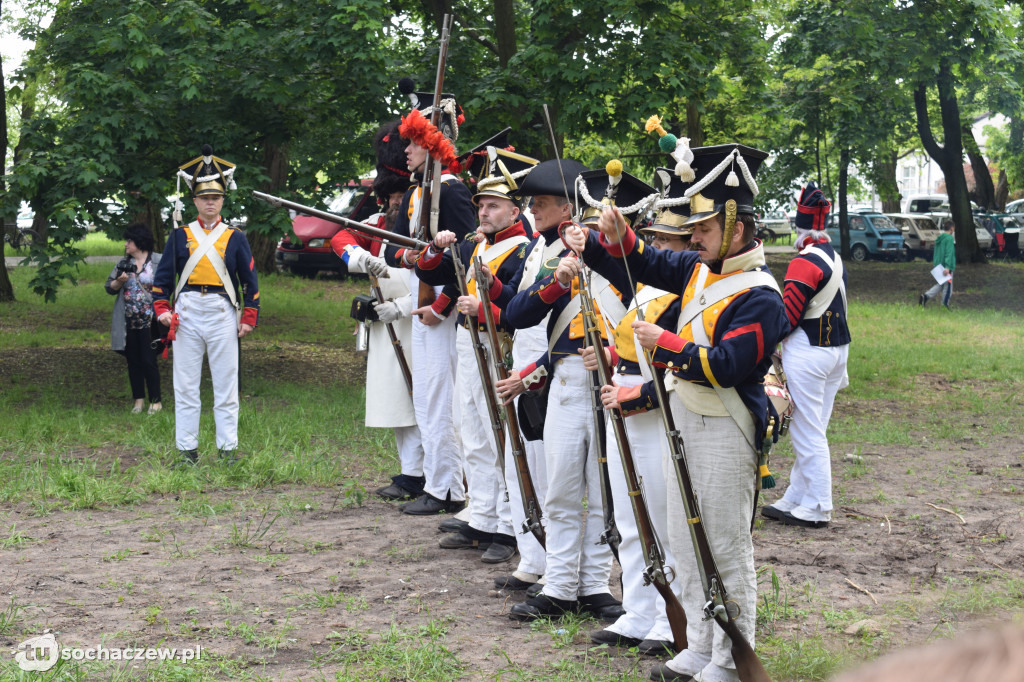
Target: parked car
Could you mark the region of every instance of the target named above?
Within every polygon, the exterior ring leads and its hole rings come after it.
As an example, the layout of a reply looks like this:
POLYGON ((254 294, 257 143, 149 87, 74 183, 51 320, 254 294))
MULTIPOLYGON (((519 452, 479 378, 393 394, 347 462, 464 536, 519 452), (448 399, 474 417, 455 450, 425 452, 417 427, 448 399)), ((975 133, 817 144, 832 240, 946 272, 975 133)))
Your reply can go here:
POLYGON ((774 242, 780 238, 788 238, 793 232, 790 220, 785 211, 781 210, 770 211, 759 217, 755 221, 757 229, 757 237, 766 242, 774 242))
MULTIPOLYGON (((976 235, 979 246, 983 250, 988 251, 991 247, 995 240, 978 216, 974 216, 974 222, 976 235)), ((949 212, 934 212, 929 214, 933 218, 940 229, 944 229, 945 224, 953 219, 949 212)))
MULTIPOLYGON (((903 233, 889 218, 877 211, 868 209, 858 212, 848 211, 848 217, 850 232, 850 244, 852 260, 863 261, 871 257, 892 260, 902 259, 906 257, 903 233)), ((838 210, 830 215, 827 230, 835 245, 840 245, 839 222, 838 210)))
MULTIPOLYGON (((330 239, 341 229, 340 225, 318 218, 300 215, 294 218, 292 224, 292 234, 286 235, 277 246, 275 257, 278 268, 286 269, 299 276, 314 277, 320 270, 330 270, 343 274, 347 272, 344 262, 330 249, 330 239)), ((363 221, 377 211, 377 206, 372 190, 372 179, 363 179, 357 182, 351 182, 344 186, 338 195, 327 202, 327 211, 357 221, 363 221)))
POLYGON ((894 213, 885 215, 896 225, 901 229, 910 258, 919 257, 930 260, 933 254, 935 241, 940 233, 939 227, 930 216, 917 213, 894 213))
POLYGON ((1024 213, 1024 199, 1019 199, 1006 204, 1005 211, 1008 213, 1024 213))
POLYGON ((906 202, 904 207, 905 213, 928 213, 938 209, 942 205, 948 205, 948 196, 945 194, 916 194, 909 197, 906 202))

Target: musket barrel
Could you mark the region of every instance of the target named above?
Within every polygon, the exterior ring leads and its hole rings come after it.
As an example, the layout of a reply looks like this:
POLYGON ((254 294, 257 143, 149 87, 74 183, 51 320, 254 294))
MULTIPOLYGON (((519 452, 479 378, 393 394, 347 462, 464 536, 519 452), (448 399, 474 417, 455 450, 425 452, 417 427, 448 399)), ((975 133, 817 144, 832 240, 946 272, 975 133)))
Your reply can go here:
POLYGON ((287 208, 303 214, 319 218, 342 226, 348 229, 362 233, 375 238, 381 241, 385 241, 410 248, 419 249, 426 247, 428 243, 417 239, 377 228, 331 213, 307 206, 279 197, 253 190, 253 196, 277 207, 287 208))

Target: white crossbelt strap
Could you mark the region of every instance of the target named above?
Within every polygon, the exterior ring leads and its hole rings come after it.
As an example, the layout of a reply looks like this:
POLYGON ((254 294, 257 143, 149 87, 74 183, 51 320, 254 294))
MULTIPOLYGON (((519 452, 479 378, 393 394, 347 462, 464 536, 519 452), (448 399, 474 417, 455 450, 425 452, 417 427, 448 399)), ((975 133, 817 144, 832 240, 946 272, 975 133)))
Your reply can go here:
MULTIPOLYGON (((630 309, 638 309, 637 319, 645 316, 646 310, 646 306, 653 301, 669 293, 663 290, 650 286, 644 286, 636 295, 630 309)), ((646 382, 653 380, 654 376, 653 372, 648 361, 648 351, 641 346, 636 335, 633 333, 632 338, 634 343, 634 347, 641 373, 646 382)))
POLYGON ((553 351, 554 346, 563 331, 568 327, 571 322, 581 311, 582 307, 580 297, 574 295, 556 320, 551 334, 549 338, 548 351, 549 357, 553 351))
POLYGON ((802 319, 815 319, 821 316, 834 299, 837 292, 841 293, 845 315, 848 308, 846 291, 842 276, 842 263, 839 255, 835 254, 834 261, 822 250, 812 245, 801 251, 801 255, 812 254, 822 260, 831 273, 828 281, 824 287, 810 299, 802 319))
POLYGON ((188 226, 197 245, 185 265, 179 278, 175 291, 175 301, 181 292, 195 268, 204 256, 207 257, 221 281, 227 295, 233 307, 238 309, 237 296, 224 261, 222 257, 215 247, 217 240, 230 228, 226 222, 222 221, 208 234, 196 220, 188 226))
MULTIPOLYGON (((698 289, 693 298, 683 311, 689 310, 694 302, 699 303, 699 309, 689 319, 701 315, 701 320, 695 320, 691 327, 694 342, 698 345, 712 347, 703 320, 703 312, 715 304, 728 297, 755 286, 765 286, 773 289, 780 294, 779 287, 772 276, 763 271, 746 271, 720 280, 703 290, 698 289), (729 287, 715 287, 728 282, 733 282, 729 287), (746 277, 747 275, 764 277, 746 277)), ((755 427, 753 417, 734 387, 714 386, 715 391, 744 436, 751 448, 756 450, 754 432, 755 427)), ((679 329, 686 324, 682 322, 679 329)), ((698 285, 704 283, 699 280, 698 285)))
POLYGON ((610 283, 604 278, 594 272, 591 277, 592 294, 597 302, 598 307, 608 329, 614 329, 626 314, 626 307, 619 296, 613 289, 610 283))
MULTIPOLYGON (((417 232, 419 228, 422 202, 418 200, 422 195, 422 186, 418 186, 413 192, 410 199, 413 203, 413 211, 410 217, 409 224, 410 236, 416 236, 417 232)), ((440 177, 440 183, 452 180, 459 180, 456 176, 444 172, 440 177)), ((436 233, 429 235, 431 239, 436 236, 436 233)), ((443 229, 440 225, 437 230, 443 229)))
MULTIPOLYGON (((527 237, 523 235, 518 235, 486 247, 480 255, 485 265, 518 247, 519 245, 529 241, 527 237)), ((475 278, 475 272, 472 266, 467 270, 467 276, 466 280, 467 284, 475 278)), ((474 257, 481 246, 485 242, 481 242, 474 250, 474 257)))
POLYGON ((517 293, 526 289, 535 284, 541 268, 546 261, 559 255, 566 248, 560 239, 546 245, 542 237, 533 246, 526 258, 522 278, 517 293))
POLYGON ((696 317, 719 302, 744 290, 760 286, 771 288, 781 295, 781 291, 776 281, 769 273, 757 270, 741 272, 722 279, 712 284, 705 289, 703 285, 708 271, 705 265, 701 264, 695 293, 693 298, 682 310, 677 325, 677 334, 696 317))

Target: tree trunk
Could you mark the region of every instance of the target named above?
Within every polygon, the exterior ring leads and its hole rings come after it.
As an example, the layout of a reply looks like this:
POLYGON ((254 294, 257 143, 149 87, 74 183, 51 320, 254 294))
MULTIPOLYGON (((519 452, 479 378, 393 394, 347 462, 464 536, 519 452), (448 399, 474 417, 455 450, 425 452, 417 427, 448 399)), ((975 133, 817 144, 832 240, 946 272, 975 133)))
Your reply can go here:
POLYGON ((886 152, 882 160, 876 162, 879 178, 878 187, 883 213, 898 213, 901 209, 899 187, 896 176, 897 168, 898 152, 894 150, 886 152))
POLYGON ((495 32, 499 65, 504 69, 517 52, 514 5, 513 0, 493 0, 493 7, 495 32))
MULTIPOLYGON (((287 183, 288 171, 289 148, 287 143, 281 142, 274 142, 267 140, 264 147, 263 166, 270 181, 261 186, 261 191, 278 196, 287 183)), ((249 225, 246 233, 252 252, 257 271, 268 272, 274 272, 276 268, 275 258, 276 244, 276 235, 259 229, 259 226, 249 225)))
POLYGON ((687 136, 690 141, 690 147, 693 148, 704 146, 704 135, 700 113, 697 102, 693 100, 688 100, 686 105, 687 125, 687 136))
POLYGON ((974 201, 983 208, 989 211, 996 210, 994 183, 987 165, 982 155, 968 123, 964 122, 962 126, 963 141, 975 180, 974 201))
POLYGON ((841 257, 846 260, 851 260, 851 251, 847 205, 848 170, 850 155, 849 149, 844 147, 840 153, 840 162, 838 183, 839 187, 838 192, 840 236, 841 257))
POLYGON ((937 81, 944 143, 938 144, 932 133, 927 108, 927 84, 920 84, 914 93, 914 99, 918 132, 926 152, 937 162, 944 174, 952 217, 956 225, 957 259, 964 261, 984 262, 985 258, 979 247, 968 196, 966 180, 963 170, 963 152, 960 117, 950 65, 946 59, 941 61, 937 81))
MULTIPOLYGON (((7 116, 6 87, 2 87, 0 94, 0 109, 3 113, 0 117, 0 151, 2 155, 0 159, 0 195, 6 194, 6 185, 5 181, 8 133, 7 128, 7 116)), ((0 303, 11 302, 15 300, 13 288, 5 262, 5 251, 6 243, 0 234, 0 303)), ((16 213, 14 216, 2 215, 2 224, 5 231, 9 222, 14 222, 16 227, 16 213)), ((3 76, 3 57, 0 53, 0 87, 5 83, 3 76)), ((0 1, 0 12, 2 12, 2 1, 0 1)))
POLYGON ((1005 170, 1000 169, 998 180, 995 187, 995 211, 1002 212, 1005 210, 1009 195, 1009 188, 1007 176, 1005 170))

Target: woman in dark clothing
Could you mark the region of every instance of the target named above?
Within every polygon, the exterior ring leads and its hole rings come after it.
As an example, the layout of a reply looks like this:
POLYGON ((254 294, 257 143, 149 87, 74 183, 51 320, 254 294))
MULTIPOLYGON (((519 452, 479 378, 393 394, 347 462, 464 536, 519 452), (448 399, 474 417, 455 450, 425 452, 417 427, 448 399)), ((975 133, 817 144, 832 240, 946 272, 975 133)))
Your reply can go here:
POLYGON ((108 277, 105 286, 108 293, 116 296, 111 327, 111 348, 125 355, 134 404, 131 413, 140 413, 144 408, 145 389, 148 388, 150 402, 148 414, 162 410, 160 381, 155 352, 151 345, 151 329, 154 313, 151 291, 155 271, 161 255, 153 252, 154 240, 150 227, 137 222, 125 230, 125 258, 120 261, 108 277))

